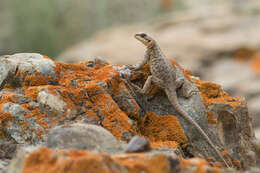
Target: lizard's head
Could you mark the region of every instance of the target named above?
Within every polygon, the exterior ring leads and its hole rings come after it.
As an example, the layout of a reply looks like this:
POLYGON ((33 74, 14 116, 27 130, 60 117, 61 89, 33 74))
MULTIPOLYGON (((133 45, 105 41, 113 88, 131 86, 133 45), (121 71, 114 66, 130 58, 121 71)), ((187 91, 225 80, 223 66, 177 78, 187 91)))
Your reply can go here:
POLYGON ((154 41, 151 37, 144 33, 137 33, 139 34, 135 34, 135 38, 140 41, 148 48, 152 48, 155 42, 154 41))

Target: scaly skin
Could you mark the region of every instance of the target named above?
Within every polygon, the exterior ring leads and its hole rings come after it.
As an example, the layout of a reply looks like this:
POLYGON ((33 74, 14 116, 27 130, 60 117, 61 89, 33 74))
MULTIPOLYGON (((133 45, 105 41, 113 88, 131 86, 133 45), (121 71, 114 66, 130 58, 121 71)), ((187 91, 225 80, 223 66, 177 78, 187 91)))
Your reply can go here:
POLYGON ((148 91, 150 87, 152 82, 164 90, 170 102, 174 108, 178 111, 181 116, 194 126, 210 145, 225 164, 228 168, 229 166, 224 158, 220 152, 213 143, 208 136, 202 129, 184 110, 180 105, 178 101, 176 90, 182 86, 184 82, 184 78, 179 78, 177 79, 175 70, 170 62, 167 60, 157 44, 151 37, 144 33, 135 34, 135 38, 142 42, 147 48, 146 53, 144 59, 141 63, 134 66, 132 70, 137 70, 144 66, 149 60, 150 64, 150 70, 152 75, 148 77, 142 89, 135 85, 133 85, 138 92, 144 94, 148 91))

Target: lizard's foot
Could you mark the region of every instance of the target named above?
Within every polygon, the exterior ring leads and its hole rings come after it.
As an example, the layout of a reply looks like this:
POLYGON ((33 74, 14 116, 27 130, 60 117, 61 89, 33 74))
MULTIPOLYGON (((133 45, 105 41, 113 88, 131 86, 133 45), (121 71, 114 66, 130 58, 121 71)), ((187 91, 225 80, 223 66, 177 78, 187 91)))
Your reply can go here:
POLYGON ((127 69, 128 68, 130 70, 136 71, 137 69, 137 65, 125 65, 127 69))
POLYGON ((130 85, 134 88, 135 92, 139 93, 140 94, 145 94, 143 90, 144 89, 142 89, 138 86, 135 84, 131 82, 130 81, 130 85))
POLYGON ((181 93, 185 98, 189 98, 193 95, 194 95, 199 92, 199 90, 191 84, 187 82, 184 82, 181 88, 181 93))
POLYGON ((183 85, 185 81, 184 78, 178 78, 177 80, 176 78, 175 85, 176 85, 176 89, 181 88, 183 85))

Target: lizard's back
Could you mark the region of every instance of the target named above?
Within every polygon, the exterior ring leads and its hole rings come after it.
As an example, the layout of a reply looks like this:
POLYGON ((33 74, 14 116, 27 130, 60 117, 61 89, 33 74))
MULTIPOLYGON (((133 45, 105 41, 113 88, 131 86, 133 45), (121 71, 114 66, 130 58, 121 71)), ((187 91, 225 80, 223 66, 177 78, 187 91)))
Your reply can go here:
POLYGON ((174 83, 176 79, 176 75, 175 70, 172 65, 165 57, 162 53, 160 49, 155 47, 154 49, 150 51, 150 70, 152 75, 160 79, 167 84, 167 85, 172 83, 174 86, 174 83))

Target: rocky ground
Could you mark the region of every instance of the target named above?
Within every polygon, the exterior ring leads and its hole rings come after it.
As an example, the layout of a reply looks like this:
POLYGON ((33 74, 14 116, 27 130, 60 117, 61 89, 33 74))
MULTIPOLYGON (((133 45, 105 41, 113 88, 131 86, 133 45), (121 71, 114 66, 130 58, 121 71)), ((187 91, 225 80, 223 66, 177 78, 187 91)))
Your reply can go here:
POLYGON ((259 144, 256 140, 252 126, 252 118, 249 113, 245 100, 240 97, 233 97, 224 92, 221 85, 201 80, 182 68, 177 62, 171 61, 179 77, 184 77, 187 82, 199 91, 188 99, 183 97, 180 89, 178 96, 180 104, 191 117, 201 126, 217 147, 232 168, 225 169, 223 164, 214 151, 192 126, 181 117, 171 105, 163 91, 154 86, 147 96, 136 94, 129 82, 142 86, 149 73, 148 66, 135 73, 122 65, 110 65, 105 59, 97 58, 76 64, 60 63, 54 61, 49 57, 38 54, 16 54, 0 57, 0 153, 0 172, 23 172, 27 173, 34 172, 151 172, 232 172, 248 170, 253 173, 260 170, 256 167, 259 154, 259 144))

